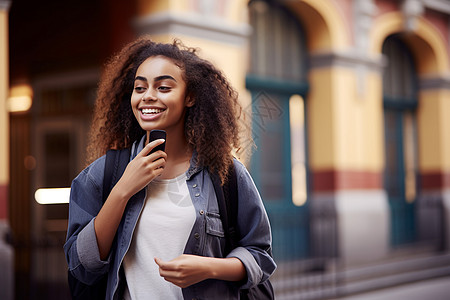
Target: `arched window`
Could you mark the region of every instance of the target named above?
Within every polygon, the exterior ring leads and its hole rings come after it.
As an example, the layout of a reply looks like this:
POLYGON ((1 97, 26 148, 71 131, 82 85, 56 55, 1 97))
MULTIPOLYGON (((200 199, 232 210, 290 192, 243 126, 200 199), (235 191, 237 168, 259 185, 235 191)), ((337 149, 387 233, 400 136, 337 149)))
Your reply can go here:
POLYGON ((290 81, 305 81, 307 73, 306 54, 306 45, 303 31, 297 20, 284 8, 275 4, 260 0, 254 0, 249 3, 250 20, 253 30, 251 37, 251 60, 250 73, 261 77, 283 79, 290 81))
POLYGON ((386 163, 384 175, 384 183, 389 199, 391 210, 391 242, 393 246, 409 243, 415 241, 415 228, 414 205, 417 193, 417 140, 416 109, 418 104, 417 91, 417 76, 412 55, 400 35, 392 35, 385 40, 382 50, 388 61, 388 65, 383 74, 383 93, 385 136, 385 153, 386 163))
POLYGON ((257 148, 252 157, 251 172, 260 191, 271 219, 274 239, 274 255, 279 259, 289 259, 308 255, 308 241, 307 188, 306 113, 307 71, 306 38, 298 21, 287 9, 276 2, 259 0, 249 2, 250 21, 253 31, 251 38, 251 66, 246 78, 246 87, 252 92, 252 105, 248 109, 248 113, 252 115, 252 133, 257 148))

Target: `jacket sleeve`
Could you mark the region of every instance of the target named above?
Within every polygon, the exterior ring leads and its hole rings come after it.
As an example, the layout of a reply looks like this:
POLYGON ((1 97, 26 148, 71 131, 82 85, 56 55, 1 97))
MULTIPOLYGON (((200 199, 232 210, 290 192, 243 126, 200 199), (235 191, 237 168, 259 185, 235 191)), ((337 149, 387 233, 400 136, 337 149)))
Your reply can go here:
POLYGON ((74 277, 87 284, 93 283, 103 274, 108 273, 109 263, 109 257, 105 262, 100 259, 99 251, 94 228, 94 221, 103 204, 102 197, 103 189, 102 191, 103 173, 105 160, 103 156, 80 173, 73 181, 71 187, 69 207, 69 218, 66 242, 64 246, 64 250, 70 271, 74 277))
POLYGON ((235 165, 238 184, 238 228, 240 236, 239 246, 230 252, 226 257, 235 257, 241 260, 245 267, 247 272, 247 282, 240 288, 249 288, 266 280, 272 275, 276 268, 275 260, 273 260, 271 246, 272 240, 270 223, 261 198, 257 189, 250 175, 244 166, 239 162, 235 160, 235 165))

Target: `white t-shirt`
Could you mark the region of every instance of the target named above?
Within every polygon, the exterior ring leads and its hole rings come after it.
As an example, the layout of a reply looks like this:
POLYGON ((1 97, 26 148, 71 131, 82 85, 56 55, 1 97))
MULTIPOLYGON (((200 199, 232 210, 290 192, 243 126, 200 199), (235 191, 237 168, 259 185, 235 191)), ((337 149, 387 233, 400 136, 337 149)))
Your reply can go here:
POLYGON ((195 210, 186 183, 186 175, 184 174, 176 178, 167 180, 155 179, 147 186, 147 198, 135 229, 130 247, 123 262, 127 285, 125 293, 125 299, 183 299, 181 288, 164 280, 159 274, 159 267, 154 261, 155 256, 165 261, 169 261, 179 256, 183 253, 186 244, 195 221, 195 210))

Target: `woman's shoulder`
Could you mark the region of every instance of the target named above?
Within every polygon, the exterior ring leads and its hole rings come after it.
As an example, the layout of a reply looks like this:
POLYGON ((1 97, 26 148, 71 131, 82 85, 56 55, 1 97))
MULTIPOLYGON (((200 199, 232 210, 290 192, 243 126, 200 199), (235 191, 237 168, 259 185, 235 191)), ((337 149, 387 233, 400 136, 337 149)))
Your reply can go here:
POLYGON ((248 170, 244 164, 238 159, 237 158, 233 158, 233 162, 235 170, 236 175, 238 179, 238 180, 242 180, 244 178, 252 182, 253 184, 253 180, 248 170))
POLYGON ((96 182, 100 182, 103 180, 103 176, 105 165, 106 155, 103 155, 94 161, 83 170, 79 173, 79 175, 73 180, 79 180, 86 177, 96 182))
POLYGON ((245 170, 245 171, 247 170, 245 166, 240 160, 235 157, 233 157, 233 163, 237 174, 245 170))

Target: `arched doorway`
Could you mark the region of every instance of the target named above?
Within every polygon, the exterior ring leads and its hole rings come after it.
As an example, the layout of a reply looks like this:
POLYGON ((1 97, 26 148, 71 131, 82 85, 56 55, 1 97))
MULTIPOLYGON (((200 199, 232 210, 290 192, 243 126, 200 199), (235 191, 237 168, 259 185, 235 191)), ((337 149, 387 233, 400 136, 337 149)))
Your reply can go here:
POLYGON ((382 52, 389 61, 383 75, 383 94, 386 165, 384 175, 384 186, 388 195, 391 213, 391 246, 398 246, 414 242, 416 238, 415 213, 415 201, 417 197, 417 185, 418 163, 416 110, 418 105, 417 89, 418 85, 417 74, 412 55, 403 40, 401 35, 391 35, 384 42, 382 52))
POLYGON ((251 38, 251 66, 246 78, 246 86, 252 93, 252 105, 245 110, 252 115, 252 131, 256 149, 251 160, 251 172, 260 191, 270 218, 273 232, 273 249, 276 260, 290 260, 305 257, 309 254, 309 231, 307 170, 306 123, 306 96, 308 88, 306 77, 307 72, 305 36, 301 26, 287 9, 273 2, 259 1, 249 2, 250 22, 253 28, 253 34, 251 38))

